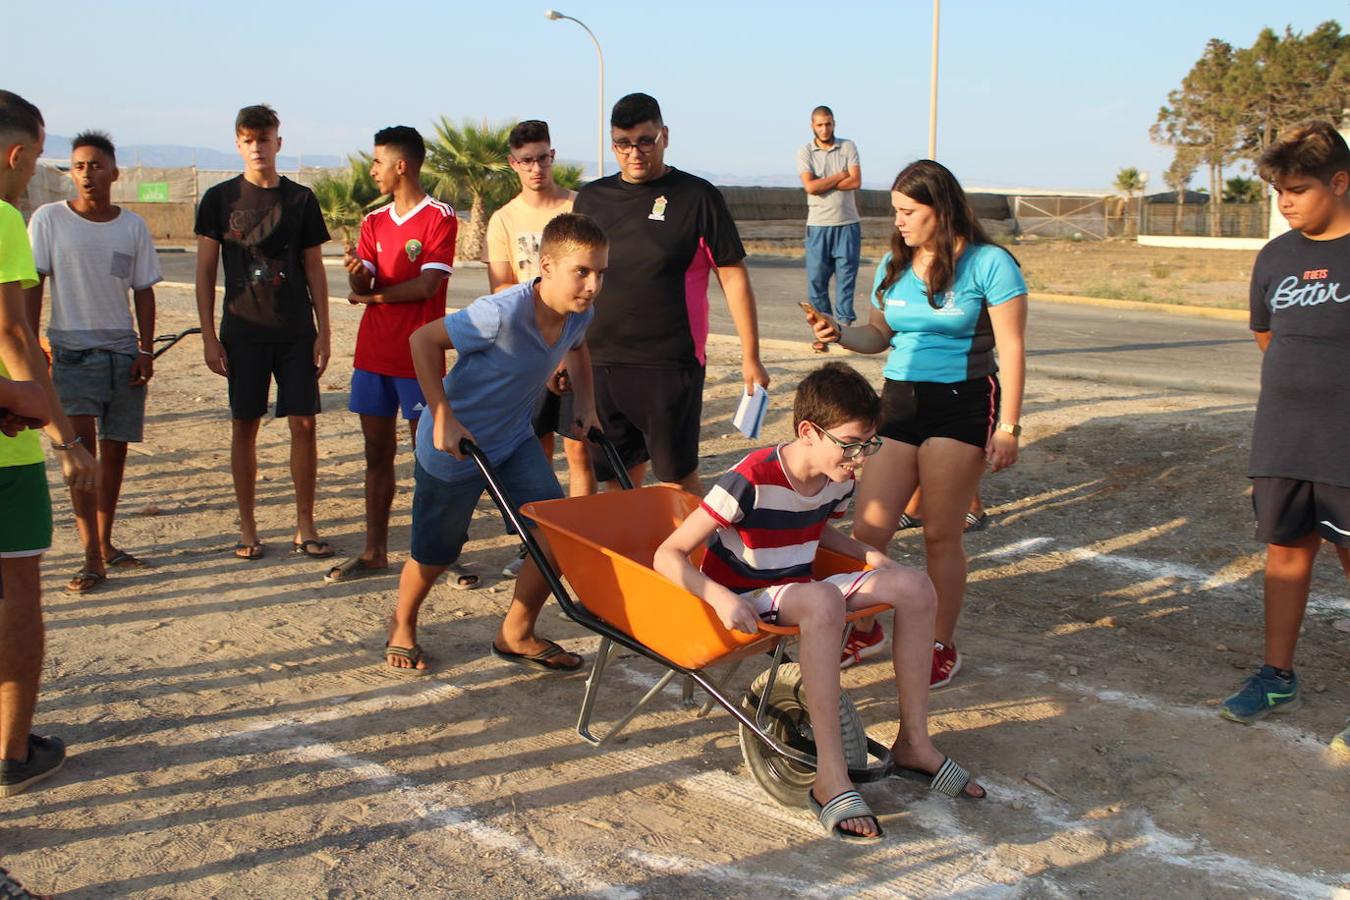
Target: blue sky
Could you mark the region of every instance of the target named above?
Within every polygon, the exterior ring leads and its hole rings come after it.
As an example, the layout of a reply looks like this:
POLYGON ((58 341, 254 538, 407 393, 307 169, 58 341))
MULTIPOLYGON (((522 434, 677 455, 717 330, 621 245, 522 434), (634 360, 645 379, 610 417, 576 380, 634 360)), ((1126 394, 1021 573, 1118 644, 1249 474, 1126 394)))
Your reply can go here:
MULTIPOLYGON (((280 2, 259 6, 132 0, 114 5, 74 0, 52 8, 9 0, 0 44, 5 86, 42 106, 51 132, 68 135, 89 126, 109 130, 118 142, 232 148, 232 115, 242 105, 266 100, 279 108, 286 153, 341 154, 368 147, 372 131, 387 124, 412 124, 427 133, 433 117, 549 120, 559 155, 594 166, 596 139, 596 57, 590 40, 576 24, 545 19, 545 2, 431 3, 280 2)), ((809 139, 809 110, 819 102, 833 106, 841 135, 858 141, 866 186, 885 186, 904 163, 926 154, 931 0, 844 3, 684 0, 669 5, 557 0, 559 9, 588 23, 606 51, 606 107, 624 93, 641 89, 658 97, 672 132, 668 163, 716 174, 723 183, 776 175, 793 179, 795 148, 809 139)), ((1146 130, 1211 36, 1248 46, 1263 26, 1305 31, 1347 12, 1344 0, 1301 0, 1296 4, 1227 0, 1138 0, 1130 4, 1056 0, 944 0, 942 5, 938 155, 970 187, 1108 188, 1118 168, 1132 164, 1153 173, 1149 188, 1158 188, 1170 154, 1150 144, 1146 130)))

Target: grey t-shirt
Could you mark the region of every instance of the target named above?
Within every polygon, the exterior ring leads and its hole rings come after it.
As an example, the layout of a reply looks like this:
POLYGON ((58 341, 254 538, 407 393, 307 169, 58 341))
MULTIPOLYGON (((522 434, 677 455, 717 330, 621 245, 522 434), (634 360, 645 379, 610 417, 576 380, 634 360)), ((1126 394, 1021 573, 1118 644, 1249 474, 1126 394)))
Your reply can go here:
POLYGON ((1274 476, 1350 487, 1350 236, 1316 242, 1293 230, 1272 240, 1260 251, 1253 270, 1250 297, 1250 328, 1256 332, 1270 332, 1271 340, 1264 355, 1249 467, 1249 476, 1274 476))
MULTIPOLYGON (((833 145, 827 149, 819 147, 814 139, 799 149, 797 156, 798 174, 810 173, 813 178, 827 177, 845 171, 851 167, 860 167, 858 151, 853 142, 836 136, 833 145)), ((820 194, 808 194, 808 226, 829 226, 850 224, 860 222, 853 191, 830 190, 820 194)))

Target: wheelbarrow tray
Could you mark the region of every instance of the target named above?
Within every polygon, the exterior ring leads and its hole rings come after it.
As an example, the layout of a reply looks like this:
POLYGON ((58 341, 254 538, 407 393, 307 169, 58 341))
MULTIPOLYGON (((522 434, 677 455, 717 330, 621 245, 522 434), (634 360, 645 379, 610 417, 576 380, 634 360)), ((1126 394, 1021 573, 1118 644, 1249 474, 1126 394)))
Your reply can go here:
MULTIPOLYGON (((700 503, 700 498, 671 486, 661 485, 523 505, 521 512, 535 521, 546 537, 560 569, 583 606, 590 613, 686 671, 698 670, 732 655, 741 656, 761 645, 766 652, 782 635, 796 630, 768 627, 754 635, 726 630, 709 604, 652 570, 654 551, 700 503)), ((861 562, 821 548, 817 551, 813 572, 816 578, 865 568, 861 562)), ((700 550, 693 563, 702 561, 700 550)))

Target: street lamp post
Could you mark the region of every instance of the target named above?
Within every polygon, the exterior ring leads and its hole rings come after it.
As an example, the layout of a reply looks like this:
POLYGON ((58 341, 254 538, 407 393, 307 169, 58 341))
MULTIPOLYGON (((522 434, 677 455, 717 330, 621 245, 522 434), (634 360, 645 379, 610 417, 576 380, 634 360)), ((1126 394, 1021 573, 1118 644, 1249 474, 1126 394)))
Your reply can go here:
POLYGON ((930 80, 930 101, 928 147, 928 159, 936 159, 937 114, 938 94, 938 68, 940 0, 934 0, 933 5, 932 34, 930 80))
POLYGON ((567 20, 575 23, 584 29, 594 43, 599 63, 598 103, 597 174, 597 178, 603 177, 604 165, 604 137, 605 133, 604 86, 604 64, 603 55, 599 41, 589 27, 578 19, 549 8, 545 12, 546 18, 553 20, 567 20))

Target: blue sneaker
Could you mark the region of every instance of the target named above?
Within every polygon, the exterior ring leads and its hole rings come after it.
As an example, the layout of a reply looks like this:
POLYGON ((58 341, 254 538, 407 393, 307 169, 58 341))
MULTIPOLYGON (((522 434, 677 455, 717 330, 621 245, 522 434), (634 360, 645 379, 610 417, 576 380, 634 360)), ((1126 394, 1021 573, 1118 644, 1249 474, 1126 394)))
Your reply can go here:
POLYGON ((1296 673, 1288 680, 1279 677, 1272 666, 1263 665, 1257 673, 1249 677, 1239 692, 1225 700, 1220 709, 1220 716, 1242 724, 1250 724, 1272 713, 1296 710, 1301 706, 1296 673))

